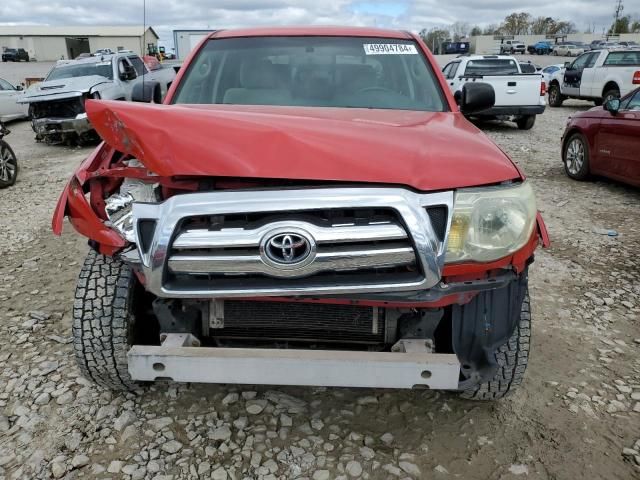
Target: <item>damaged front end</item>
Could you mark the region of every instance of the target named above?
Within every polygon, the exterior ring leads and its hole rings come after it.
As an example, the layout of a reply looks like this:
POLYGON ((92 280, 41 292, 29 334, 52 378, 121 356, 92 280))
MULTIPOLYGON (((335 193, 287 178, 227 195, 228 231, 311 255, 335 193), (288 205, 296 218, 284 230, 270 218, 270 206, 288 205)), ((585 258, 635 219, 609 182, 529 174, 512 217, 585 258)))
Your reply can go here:
POLYGON ((77 140, 81 143, 98 138, 88 119, 84 106, 85 96, 79 95, 68 98, 61 98, 54 100, 35 101, 30 103, 29 110, 33 130, 36 134, 36 140, 43 141, 49 144, 66 143, 77 140))
MULTIPOLYGON (((531 224, 517 251, 481 262, 469 261, 463 244, 478 192, 446 191, 420 193, 408 188, 373 183, 356 185, 347 182, 210 175, 221 167, 212 162, 208 174, 178 175, 168 158, 176 154, 148 129, 146 136, 132 129, 113 109, 101 108, 98 129, 110 144, 103 143, 79 168, 59 199, 52 224, 54 232, 60 235, 65 215, 96 251, 127 263, 146 292, 140 300, 153 318, 149 328, 158 335, 153 344, 134 344, 129 352, 129 370, 134 380, 169 378, 179 382, 258 383, 376 387, 466 389, 490 380, 500 366, 493 350, 509 341, 518 324, 527 289, 527 271, 539 241, 548 241, 541 219, 528 211, 531 224), (447 264, 445 258, 454 240, 464 261, 447 264), (456 202, 467 209, 455 216, 456 202), (158 147, 154 152, 147 152, 152 139, 158 147)), ((495 191, 528 189, 523 183, 492 188, 486 201, 496 204, 495 191)), ((486 228, 495 228, 502 219, 484 215, 486 228)), ((139 115, 136 120, 151 124, 153 119, 139 115)), ((256 167, 248 161, 242 166, 250 171, 256 167)), ((205 154, 197 160, 204 166, 205 154)))

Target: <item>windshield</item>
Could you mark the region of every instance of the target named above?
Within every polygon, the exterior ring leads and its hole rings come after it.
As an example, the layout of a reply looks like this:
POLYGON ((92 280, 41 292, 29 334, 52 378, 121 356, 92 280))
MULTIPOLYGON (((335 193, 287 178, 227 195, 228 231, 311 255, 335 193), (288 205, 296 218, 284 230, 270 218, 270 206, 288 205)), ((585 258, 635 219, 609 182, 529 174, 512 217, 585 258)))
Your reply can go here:
POLYGON ((173 100, 176 104, 220 104, 358 108, 445 111, 445 104, 440 86, 419 47, 414 41, 382 38, 338 37, 310 37, 256 37, 209 40, 189 66, 173 100))
POLYGON ((104 62, 88 63, 64 65, 56 67, 49 73, 45 80, 47 81, 96 75, 102 76, 111 80, 113 79, 113 72, 110 60, 104 62))

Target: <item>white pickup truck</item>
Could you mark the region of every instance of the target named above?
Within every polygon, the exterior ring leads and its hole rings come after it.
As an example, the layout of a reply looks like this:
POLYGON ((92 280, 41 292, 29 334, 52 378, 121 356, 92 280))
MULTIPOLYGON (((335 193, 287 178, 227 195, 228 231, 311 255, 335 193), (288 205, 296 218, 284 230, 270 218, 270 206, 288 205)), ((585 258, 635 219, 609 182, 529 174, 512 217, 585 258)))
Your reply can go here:
POLYGON ((483 82, 491 85, 495 92, 495 103, 493 108, 474 113, 472 117, 507 119, 515 121, 519 129, 526 130, 532 128, 535 122, 536 115, 544 112, 546 88, 540 73, 523 74, 517 60, 511 56, 495 55, 473 55, 459 57, 447 64, 443 69, 443 73, 451 91, 456 95, 460 95, 463 85, 468 82, 483 82))
POLYGON ((158 99, 164 95, 175 77, 175 70, 171 68, 158 68, 151 70, 138 55, 130 53, 120 53, 94 56, 78 60, 60 61, 48 74, 44 81, 29 88, 18 103, 28 104, 33 129, 38 140, 44 140, 48 143, 56 143, 76 141, 80 144, 96 136, 94 130, 87 117, 84 106, 85 99, 101 99, 131 101, 133 86, 141 81, 158 82, 160 90, 156 93, 158 99))
POLYGON ((592 100, 598 106, 612 98, 618 98, 625 95, 640 85, 640 50, 635 49, 615 50, 604 49, 586 52, 579 56, 572 63, 567 62, 564 68, 555 73, 549 81, 549 104, 553 107, 558 107, 562 105, 563 101, 570 98, 592 100))

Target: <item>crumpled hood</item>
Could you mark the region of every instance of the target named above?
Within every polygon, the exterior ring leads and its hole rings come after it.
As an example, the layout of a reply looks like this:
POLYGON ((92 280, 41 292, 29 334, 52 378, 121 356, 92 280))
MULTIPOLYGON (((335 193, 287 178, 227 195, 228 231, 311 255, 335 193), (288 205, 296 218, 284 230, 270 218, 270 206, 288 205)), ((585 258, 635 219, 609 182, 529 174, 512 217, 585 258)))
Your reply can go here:
POLYGON ((121 151, 135 156, 150 170, 161 176, 186 175, 383 183, 405 185, 424 191, 490 184, 520 178, 519 171, 502 151, 459 113, 335 108, 208 105, 155 105, 125 102, 88 100, 85 107, 91 123, 106 143, 121 151))
POLYGON ((88 92, 94 87, 99 84, 110 82, 112 81, 98 74, 90 76, 67 78, 42 82, 30 87, 25 93, 24 97, 19 103, 28 103, 36 101, 51 100, 80 96, 84 93, 88 92))

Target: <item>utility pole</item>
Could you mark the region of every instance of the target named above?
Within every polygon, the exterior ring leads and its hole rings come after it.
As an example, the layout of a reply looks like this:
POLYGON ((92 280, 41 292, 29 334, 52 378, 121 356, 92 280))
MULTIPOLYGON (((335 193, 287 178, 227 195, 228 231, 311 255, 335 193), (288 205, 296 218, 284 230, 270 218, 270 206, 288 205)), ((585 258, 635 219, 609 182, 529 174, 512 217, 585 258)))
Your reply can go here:
POLYGON ((614 21, 613 32, 612 32, 614 35, 618 33, 617 31, 618 27, 618 20, 620 19, 622 11, 624 10, 624 8, 622 0, 617 0, 617 2, 615 10, 614 21))

